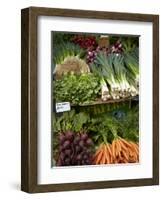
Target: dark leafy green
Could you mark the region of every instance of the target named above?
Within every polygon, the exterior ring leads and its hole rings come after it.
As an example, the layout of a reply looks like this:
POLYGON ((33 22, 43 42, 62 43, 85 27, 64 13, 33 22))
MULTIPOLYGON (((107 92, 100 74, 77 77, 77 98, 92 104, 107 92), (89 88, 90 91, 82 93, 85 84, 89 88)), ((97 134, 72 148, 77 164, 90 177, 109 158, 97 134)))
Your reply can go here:
POLYGON ((75 75, 71 74, 69 75, 65 75, 59 80, 55 80, 53 84, 54 84, 53 91, 53 96, 56 101, 57 102, 61 102, 68 101, 73 104, 85 104, 93 102, 100 94, 100 85, 99 78, 96 76, 90 73, 88 74, 75 75))
POLYGON ((86 125, 90 119, 90 118, 88 114, 83 112, 77 113, 75 113, 75 110, 71 110, 70 112, 65 112, 61 115, 63 116, 58 117, 55 115, 54 114, 53 121, 53 131, 56 133, 69 131, 70 130, 76 132, 81 132, 85 130, 86 126, 86 125))

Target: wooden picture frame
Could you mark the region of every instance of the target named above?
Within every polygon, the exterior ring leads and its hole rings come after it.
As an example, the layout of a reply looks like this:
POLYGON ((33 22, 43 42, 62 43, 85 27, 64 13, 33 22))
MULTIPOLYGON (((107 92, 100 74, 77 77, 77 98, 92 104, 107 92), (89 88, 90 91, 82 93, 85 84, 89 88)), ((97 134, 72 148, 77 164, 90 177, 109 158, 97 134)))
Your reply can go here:
POLYGON ((52 8, 29 7, 29 8, 22 9, 21 14, 21 81, 21 190, 30 193, 74 190, 93 189, 98 189, 120 187, 140 186, 157 185, 159 184, 159 15, 143 14, 139 14, 108 12, 81 10, 76 10, 52 8), (83 182, 39 185, 37 182, 38 171, 37 170, 37 141, 38 137, 37 132, 37 116, 38 118, 37 109, 37 60, 37 20, 39 16, 57 16, 92 19, 99 19, 103 20, 107 19, 114 20, 121 20, 137 22, 151 22, 153 25, 153 151, 153 177, 151 178, 134 179, 126 180, 100 181, 96 182, 83 182))

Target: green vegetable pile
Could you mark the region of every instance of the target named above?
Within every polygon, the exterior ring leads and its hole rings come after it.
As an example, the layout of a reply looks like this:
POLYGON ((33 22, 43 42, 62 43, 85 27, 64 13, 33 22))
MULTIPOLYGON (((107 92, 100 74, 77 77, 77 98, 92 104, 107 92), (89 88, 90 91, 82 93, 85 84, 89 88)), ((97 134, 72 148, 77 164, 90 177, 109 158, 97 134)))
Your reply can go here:
POLYGON ((76 75, 72 74, 65 75, 61 78, 63 79, 55 80, 54 82, 53 97, 55 98, 56 102, 61 102, 68 101, 72 103, 73 104, 85 104, 90 103, 96 100, 97 97, 100 96, 100 82, 98 77, 93 74, 89 73, 87 74, 76 75))
POLYGON ((94 142, 100 144, 107 141, 111 143, 113 139, 119 136, 123 138, 131 141, 138 142, 139 140, 139 116, 138 109, 136 106, 136 108, 125 110, 122 109, 113 111, 113 112, 95 116, 91 120, 91 122, 88 128, 88 132, 91 132, 94 139, 94 142), (115 114, 115 113, 119 113, 119 117, 115 114))
MULTIPOLYGON (((112 110, 112 112, 108 112, 100 114, 95 115, 91 115, 93 114, 89 112, 77 112, 74 110, 69 111, 71 112, 65 112, 61 115, 63 116, 58 116, 54 115, 53 120, 53 130, 54 134, 65 132, 70 130, 77 133, 80 132, 86 132, 93 137, 94 143, 98 145, 102 143, 107 141, 111 143, 114 138, 114 137, 119 136, 125 139, 130 140, 136 142, 138 142, 139 138, 139 113, 138 106, 133 107, 132 109, 125 107, 122 106, 121 108, 112 110)), ((107 107, 107 105, 104 106, 107 107)))
POLYGON ((139 90, 138 86, 139 72, 139 65, 138 52, 137 48, 132 51, 128 53, 128 52, 120 54, 116 54, 112 53, 109 56, 105 54, 107 53, 101 53, 101 52, 97 54, 95 61, 92 65, 91 63, 91 69, 93 73, 98 74, 101 78, 100 83, 101 81, 101 87, 104 85, 106 89, 108 85, 109 86, 107 90, 109 91, 109 94, 106 99, 117 99, 135 96, 138 95, 139 90))

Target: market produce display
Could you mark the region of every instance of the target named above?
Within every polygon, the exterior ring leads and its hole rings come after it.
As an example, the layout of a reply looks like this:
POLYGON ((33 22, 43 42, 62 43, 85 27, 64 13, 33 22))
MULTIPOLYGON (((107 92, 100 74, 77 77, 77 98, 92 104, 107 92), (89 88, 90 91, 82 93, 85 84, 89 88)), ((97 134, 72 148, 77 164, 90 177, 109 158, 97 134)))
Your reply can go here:
MULTIPOLYGON (((73 101, 72 96, 78 96, 78 85, 76 85, 76 79, 79 79, 78 75, 85 75, 89 73, 91 77, 95 76, 99 78, 100 86, 98 93, 96 89, 92 88, 92 83, 94 84, 96 80, 94 80, 87 82, 87 86, 94 95, 93 101, 99 101, 99 92, 102 101, 106 101, 110 100, 121 99, 137 96, 139 93, 139 55, 138 46, 134 43, 129 38, 121 42, 120 39, 110 46, 101 46, 97 44, 101 37, 89 36, 81 36, 75 35, 67 42, 61 43, 54 45, 54 62, 56 65, 54 69, 54 86, 56 83, 57 87, 54 87, 54 93, 61 92, 57 89, 62 87, 62 91, 68 91, 69 87, 65 82, 65 75, 73 75, 74 78, 68 77, 75 90, 73 95, 67 96, 64 97, 64 101, 70 101, 70 103, 82 104, 85 103, 85 100, 73 101), (61 79, 62 81, 57 81, 61 79)), ((54 95, 57 101, 63 101, 63 98, 58 95, 54 95)), ((80 85, 85 83, 80 82, 80 85)))
POLYGON ((56 142, 54 145, 54 151, 55 159, 57 162, 57 166, 76 165, 80 165, 91 164, 95 165, 102 164, 129 163, 134 163, 139 162, 139 142, 138 119, 139 121, 137 107, 130 109, 123 106, 120 110, 114 109, 110 112, 105 112, 101 114, 94 113, 90 112, 76 112, 74 109, 69 112, 65 112, 60 116, 54 116, 53 121, 54 141, 56 142), (79 154, 81 156, 81 161, 81 162, 77 159, 79 154), (65 163, 65 159, 69 156, 69 160, 65 163), (71 151, 71 156, 67 155, 71 151), (87 154, 87 158, 82 156, 87 154), (85 158, 84 162, 82 158, 85 158))
POLYGON ((52 78, 53 83, 52 85, 53 113, 52 117, 53 147, 53 154, 52 158, 54 167, 64 166, 95 165, 131 164, 139 162, 140 153, 139 150, 139 38, 135 36, 118 36, 95 34, 87 34, 65 33, 53 32, 52 48, 53 50, 52 65, 52 78), (57 111, 57 105, 63 107, 61 110, 57 111), (67 107, 63 106, 70 105, 67 107))

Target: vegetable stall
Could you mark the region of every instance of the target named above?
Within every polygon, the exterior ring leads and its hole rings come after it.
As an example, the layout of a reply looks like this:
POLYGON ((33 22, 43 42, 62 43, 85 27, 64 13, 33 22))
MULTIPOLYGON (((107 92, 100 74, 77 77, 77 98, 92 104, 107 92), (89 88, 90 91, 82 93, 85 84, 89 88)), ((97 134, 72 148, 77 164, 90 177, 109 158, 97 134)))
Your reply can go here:
POLYGON ((53 135, 53 166, 91 165, 130 163, 135 163, 139 162, 139 36, 121 36, 94 34, 81 34, 71 33, 53 32, 53 42, 52 46, 53 52, 53 82, 52 86, 53 90, 53 115, 52 113, 53 123, 52 129, 53 135), (61 104, 68 105, 67 110, 57 110, 57 106, 61 104))

